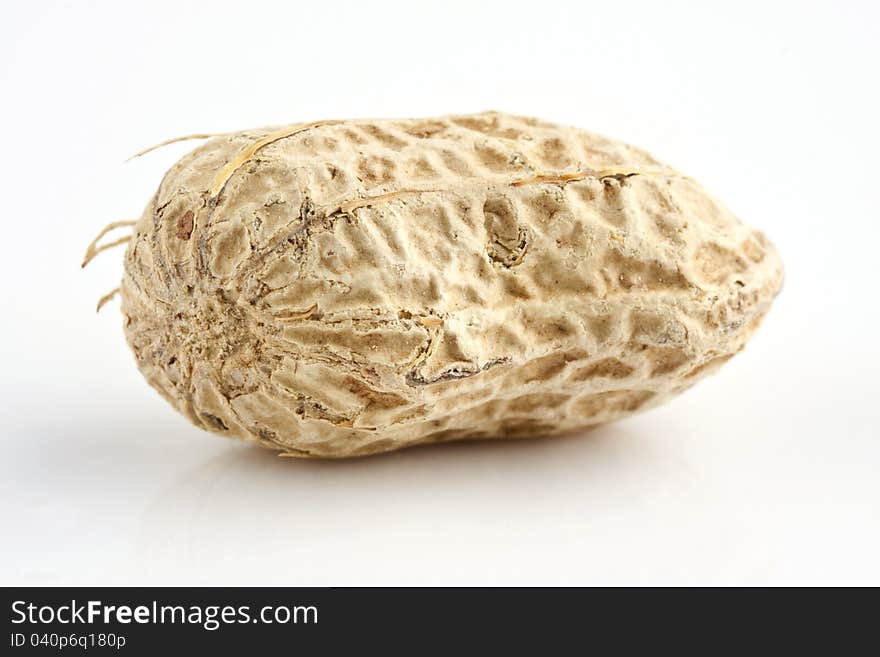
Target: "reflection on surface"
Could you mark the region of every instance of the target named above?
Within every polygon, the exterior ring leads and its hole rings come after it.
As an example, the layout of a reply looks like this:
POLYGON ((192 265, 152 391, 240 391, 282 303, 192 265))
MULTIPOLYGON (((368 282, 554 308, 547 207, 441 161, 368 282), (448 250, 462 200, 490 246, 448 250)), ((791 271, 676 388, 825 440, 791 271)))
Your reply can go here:
MULTIPOLYGON (((44 429, 52 448, 39 456, 41 475, 62 483, 71 493, 50 516, 74 517, 87 538, 69 540, 61 550, 49 524, 39 530, 47 534, 47 561, 86 560, 102 582, 114 583, 112 572, 137 573, 136 583, 272 584, 421 583, 528 581, 549 567, 547 554, 576 560, 590 551, 584 537, 633 524, 632 515, 651 500, 640 499, 642 481, 668 475, 668 460, 650 438, 631 432, 626 423, 600 427, 579 435, 509 441, 466 442, 427 446, 357 460, 327 461, 280 458, 272 452, 199 432, 174 415, 149 418, 106 418, 44 429), (80 547, 103 545, 106 554, 72 555, 80 547)), ((88 578, 88 570, 66 575, 70 582, 88 578)), ((638 549, 623 543, 615 552, 638 549)))

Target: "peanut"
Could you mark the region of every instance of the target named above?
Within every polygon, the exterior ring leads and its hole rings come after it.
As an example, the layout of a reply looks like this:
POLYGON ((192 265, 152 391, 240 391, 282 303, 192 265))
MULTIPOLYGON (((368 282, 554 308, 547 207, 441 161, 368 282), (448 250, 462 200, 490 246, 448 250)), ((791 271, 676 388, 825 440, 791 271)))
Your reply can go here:
POLYGON ((348 457, 455 439, 553 434, 607 422, 656 405, 685 390, 737 353, 756 329, 782 284, 782 262, 763 234, 746 226, 690 179, 638 149, 585 131, 492 112, 423 120, 328 121, 227 134, 209 140, 173 165, 136 225, 127 249, 121 292, 126 337, 147 380, 197 426, 299 456, 348 457))

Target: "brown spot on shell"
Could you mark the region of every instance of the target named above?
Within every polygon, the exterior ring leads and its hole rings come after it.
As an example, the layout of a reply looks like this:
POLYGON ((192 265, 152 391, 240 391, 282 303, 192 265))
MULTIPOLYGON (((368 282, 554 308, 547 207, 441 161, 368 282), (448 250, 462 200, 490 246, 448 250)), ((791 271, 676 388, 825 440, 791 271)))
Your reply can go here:
POLYGON ((186 240, 190 240, 194 225, 194 214, 192 210, 189 210, 178 218, 176 225, 177 229, 176 235, 179 239, 186 240))

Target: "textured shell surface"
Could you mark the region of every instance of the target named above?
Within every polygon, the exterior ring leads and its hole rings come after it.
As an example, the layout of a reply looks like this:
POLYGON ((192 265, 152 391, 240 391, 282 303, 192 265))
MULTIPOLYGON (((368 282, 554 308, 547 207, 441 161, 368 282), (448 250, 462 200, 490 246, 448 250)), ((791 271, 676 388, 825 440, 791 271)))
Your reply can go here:
POLYGON ((121 295, 126 337, 148 382, 197 426, 299 456, 340 457, 370 454, 417 444, 463 439, 555 434, 610 421, 656 405, 685 390, 737 353, 756 329, 782 284, 783 272, 779 256, 763 234, 743 224, 696 183, 636 148, 582 130, 495 112, 427 119, 326 121, 245 131, 216 137, 189 153, 170 169, 136 225, 126 253, 121 295))

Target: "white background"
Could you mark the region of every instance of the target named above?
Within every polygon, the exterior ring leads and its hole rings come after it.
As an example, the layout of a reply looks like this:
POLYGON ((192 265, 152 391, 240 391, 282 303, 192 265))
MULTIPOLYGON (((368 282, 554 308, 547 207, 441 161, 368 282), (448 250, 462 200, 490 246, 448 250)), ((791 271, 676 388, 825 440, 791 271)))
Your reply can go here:
POLYGON ((0 10, 0 185, 2 189, 2 394, 0 398, 0 584, 880 584, 880 432, 878 428, 878 197, 880 13, 875 2, 544 2, 189 2, 5 2, 0 10), (718 374, 661 409, 581 435, 541 441, 439 446, 349 462, 301 462, 218 438, 193 428, 145 384, 123 339, 117 300, 95 316, 94 302, 120 280, 122 248, 103 254, 86 270, 78 269, 84 247, 105 223, 139 215, 165 170, 192 145, 178 144, 123 165, 129 154, 171 136, 328 118, 429 115, 497 109, 577 125, 639 145, 695 177, 776 243, 786 263, 787 285, 752 344, 718 374))

